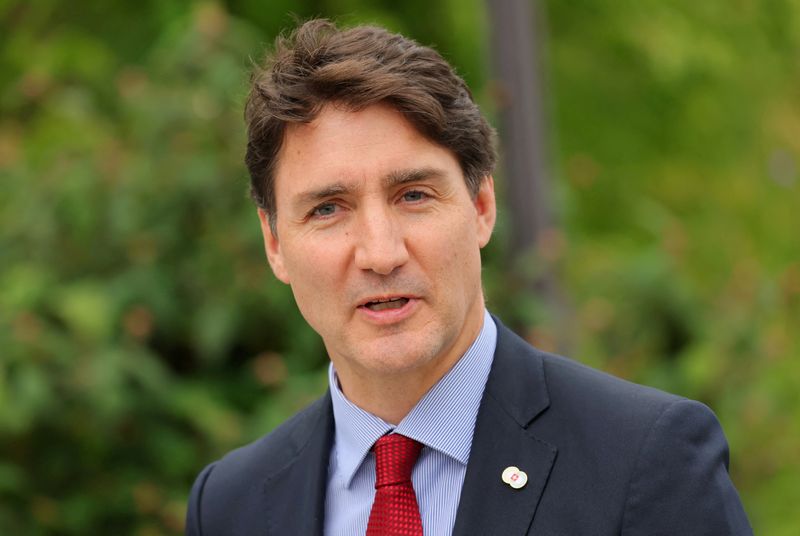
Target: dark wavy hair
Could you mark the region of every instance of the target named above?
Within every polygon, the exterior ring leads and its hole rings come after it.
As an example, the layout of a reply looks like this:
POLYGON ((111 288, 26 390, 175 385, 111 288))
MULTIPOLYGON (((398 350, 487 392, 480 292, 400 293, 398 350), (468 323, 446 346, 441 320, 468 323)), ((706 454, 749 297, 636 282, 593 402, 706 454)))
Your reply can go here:
POLYGON ((460 164, 469 191, 476 196, 483 179, 493 171, 495 163, 494 132, 477 107, 465 82, 436 51, 405 37, 374 26, 361 26, 341 30, 328 20, 316 19, 304 23, 287 36, 279 36, 263 64, 254 71, 245 110, 248 138, 245 161, 251 177, 251 194, 256 204, 267 212, 272 233, 276 233, 276 208, 274 190, 274 174, 287 123, 310 123, 327 103, 335 102, 356 111, 377 103, 385 103, 402 113, 420 133, 435 143, 452 151, 460 164))

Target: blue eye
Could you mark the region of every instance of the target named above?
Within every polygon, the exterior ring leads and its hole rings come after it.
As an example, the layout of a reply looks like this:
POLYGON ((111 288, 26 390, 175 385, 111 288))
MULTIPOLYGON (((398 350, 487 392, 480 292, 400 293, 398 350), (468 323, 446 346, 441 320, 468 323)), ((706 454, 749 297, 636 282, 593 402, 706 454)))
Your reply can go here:
POLYGON ((403 199, 408 202, 414 202, 423 200, 426 196, 425 192, 414 190, 403 193, 403 199))
POLYGON ((325 203, 318 206, 312 211, 312 215, 317 216, 326 217, 324 216, 329 216, 335 213, 336 209, 336 203, 325 203))

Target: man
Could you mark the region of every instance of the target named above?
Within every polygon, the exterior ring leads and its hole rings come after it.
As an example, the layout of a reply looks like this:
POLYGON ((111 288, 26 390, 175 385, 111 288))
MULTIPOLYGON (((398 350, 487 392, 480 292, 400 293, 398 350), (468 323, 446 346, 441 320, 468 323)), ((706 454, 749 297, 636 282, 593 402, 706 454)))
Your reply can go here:
POLYGON ((303 318, 321 335, 331 360, 329 393, 270 434, 208 466, 197 478, 189 502, 186 534, 356 535, 360 534, 471 535, 707 535, 752 534, 727 470, 727 444, 712 411, 698 403, 629 383, 532 348, 486 312, 480 283, 480 250, 489 241, 495 221, 492 133, 464 83, 435 51, 377 27, 362 27, 341 31, 324 20, 306 22, 289 37, 278 41, 264 71, 255 74, 246 112, 249 139, 246 157, 270 266, 278 279, 290 285, 303 318))

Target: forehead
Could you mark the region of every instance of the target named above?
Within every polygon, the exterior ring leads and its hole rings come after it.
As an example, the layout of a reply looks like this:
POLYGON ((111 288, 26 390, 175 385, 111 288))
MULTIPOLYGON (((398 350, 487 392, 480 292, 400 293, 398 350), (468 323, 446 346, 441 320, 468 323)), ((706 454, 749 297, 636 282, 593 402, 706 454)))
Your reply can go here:
POLYGON ((345 108, 329 105, 311 123, 290 125, 285 133, 275 172, 275 191, 277 204, 302 189, 322 186, 329 182, 370 182, 400 170, 412 168, 437 168, 462 178, 457 160, 452 152, 422 136, 401 113, 386 105, 374 105, 358 111, 352 111, 345 108))

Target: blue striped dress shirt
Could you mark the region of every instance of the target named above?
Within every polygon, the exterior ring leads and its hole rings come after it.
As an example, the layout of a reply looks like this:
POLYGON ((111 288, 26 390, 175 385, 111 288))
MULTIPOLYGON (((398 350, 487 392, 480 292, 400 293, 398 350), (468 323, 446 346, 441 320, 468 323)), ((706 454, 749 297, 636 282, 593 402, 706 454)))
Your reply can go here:
POLYGON ((496 327, 488 312, 484 312, 483 326, 477 338, 453 368, 432 387, 396 427, 361 409, 348 400, 339 388, 335 370, 331 364, 329 378, 335 423, 335 436, 331 451, 325 507, 325 535, 330 536, 356 536, 365 534, 375 490, 375 457, 370 450, 375 441, 386 433, 393 431, 419 441, 424 447, 412 473, 412 480, 419 504, 424 534, 432 536, 447 535, 452 533, 470 451, 477 413, 491 366, 496 345, 496 327))

